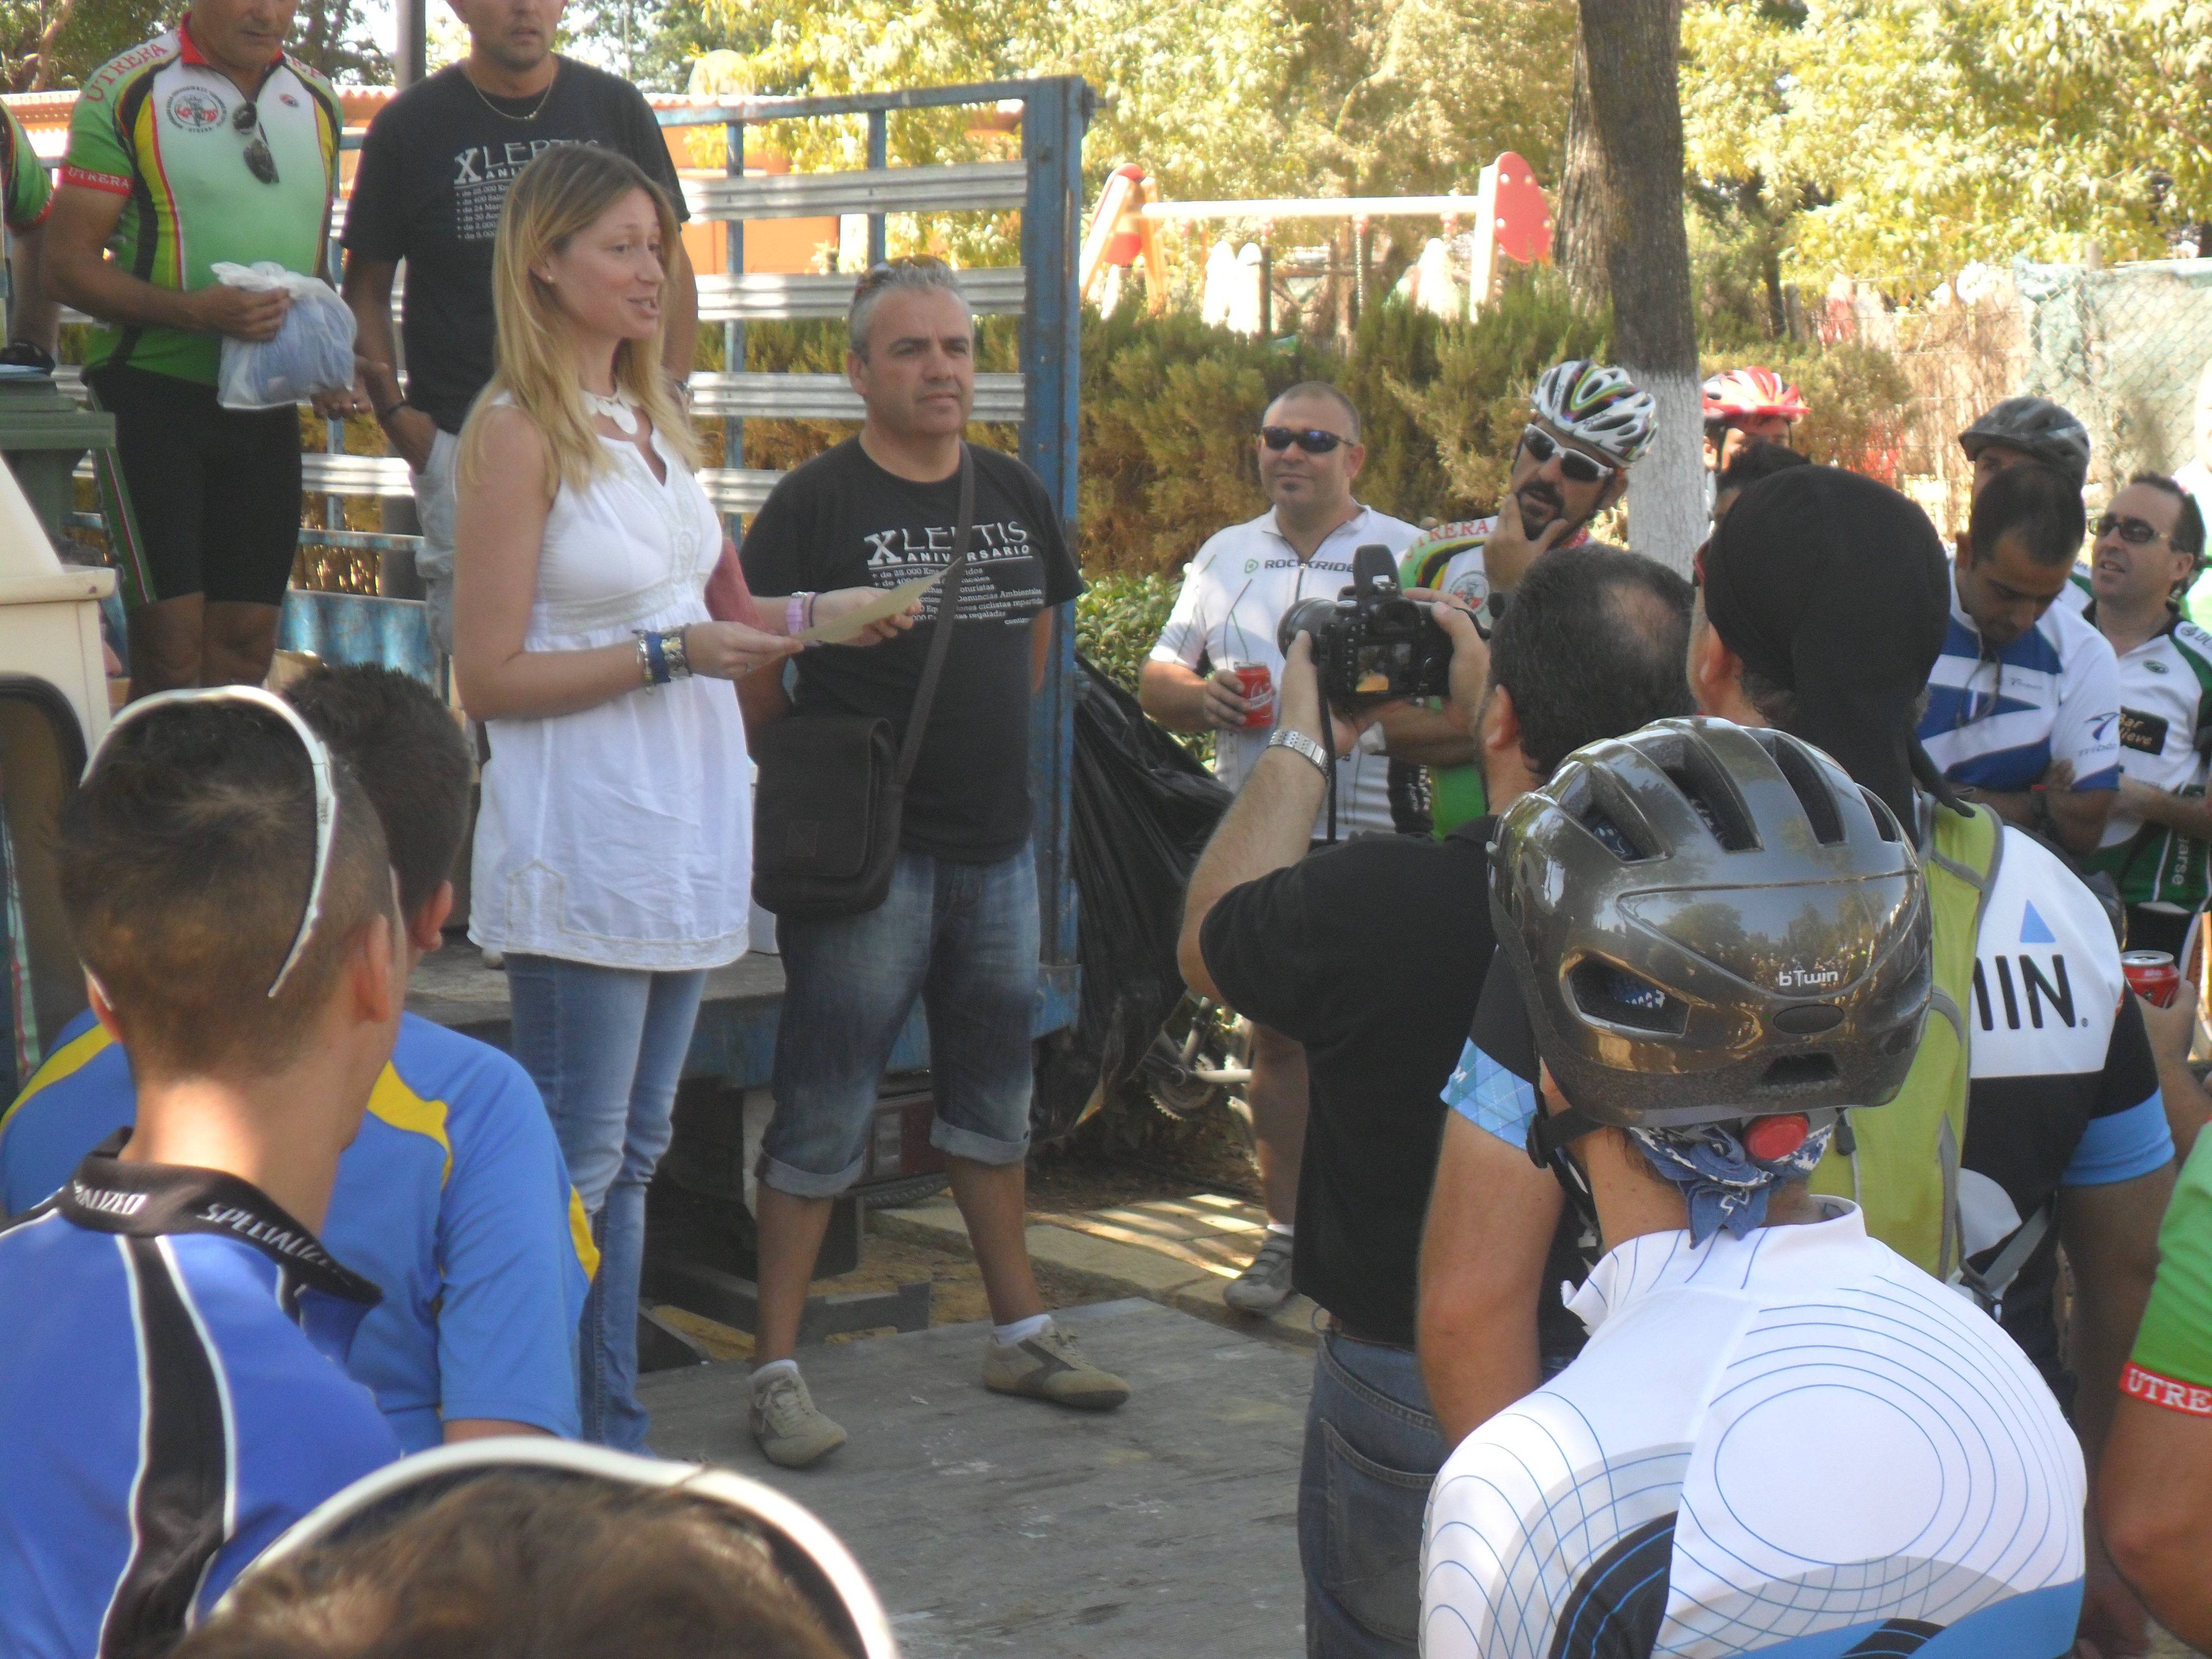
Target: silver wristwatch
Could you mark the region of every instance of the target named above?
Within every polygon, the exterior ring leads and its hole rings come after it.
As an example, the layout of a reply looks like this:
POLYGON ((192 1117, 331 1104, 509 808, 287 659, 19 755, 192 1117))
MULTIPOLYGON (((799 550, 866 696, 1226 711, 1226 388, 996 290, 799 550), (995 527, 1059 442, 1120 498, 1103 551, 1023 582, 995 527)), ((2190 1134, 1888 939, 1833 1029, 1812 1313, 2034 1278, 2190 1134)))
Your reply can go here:
POLYGON ((1328 762, 1321 744, 1305 733, 1287 726, 1278 726, 1270 737, 1267 747, 1288 749, 1308 759, 1326 778, 1329 769, 1328 762))

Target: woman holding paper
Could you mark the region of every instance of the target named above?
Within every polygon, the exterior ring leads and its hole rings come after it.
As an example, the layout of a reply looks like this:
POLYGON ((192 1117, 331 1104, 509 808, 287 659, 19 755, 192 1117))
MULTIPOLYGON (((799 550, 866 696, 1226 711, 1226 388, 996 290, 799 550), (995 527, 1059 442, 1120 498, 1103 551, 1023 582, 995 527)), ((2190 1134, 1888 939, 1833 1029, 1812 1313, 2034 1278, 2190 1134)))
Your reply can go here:
MULTIPOLYGON (((647 1184, 669 1138, 672 1102, 708 972, 746 951, 750 875, 750 767, 732 680, 798 650, 881 595, 868 588, 720 605, 744 620, 712 620, 704 596, 724 544, 720 524, 693 473, 697 451, 682 407, 659 369, 665 249, 678 234, 669 204, 641 172, 616 152, 581 144, 551 149, 520 173, 507 196, 494 249, 497 368, 461 435, 453 603, 456 685, 490 743, 475 843, 471 939, 505 956, 513 1005, 513 1051, 543 1093, 602 1255, 581 1329, 580 1390, 585 1436, 626 1449, 643 1446, 647 1419, 635 1398, 635 1333, 647 1184)), ((854 642, 870 643, 912 622, 901 615, 864 624, 854 642)))

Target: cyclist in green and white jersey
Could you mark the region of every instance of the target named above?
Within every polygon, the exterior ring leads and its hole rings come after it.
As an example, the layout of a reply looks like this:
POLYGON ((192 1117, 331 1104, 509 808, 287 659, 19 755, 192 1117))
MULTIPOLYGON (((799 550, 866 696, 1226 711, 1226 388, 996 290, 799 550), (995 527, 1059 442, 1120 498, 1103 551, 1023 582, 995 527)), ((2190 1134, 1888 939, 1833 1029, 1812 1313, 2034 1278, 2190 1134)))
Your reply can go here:
POLYGON ((12 113, 0 109, 0 220, 4 220, 9 239, 9 323, 7 348, 0 352, 0 364, 52 368, 59 308, 46 291, 40 276, 44 228, 53 197, 46 171, 19 121, 12 113))
MULTIPOLYGON (((1654 401, 1616 367, 1575 358, 1547 368, 1531 393, 1530 416, 1514 453, 1505 492, 1494 517, 1438 526, 1406 549, 1401 558, 1401 587, 1433 591, 1468 610, 1480 611, 1493 594, 1510 592, 1533 560, 1551 550, 1588 544, 1589 521, 1626 495, 1629 471, 1648 449, 1657 429, 1654 401)), ((1480 766, 1472 763, 1428 767, 1431 831, 1440 838, 1486 811, 1480 766)), ((1410 763, 1393 762, 1390 781, 1394 805, 1412 781, 1410 763)))
POLYGON ((2120 672, 2119 795, 2089 867, 2111 873, 2128 906, 2128 945, 2179 955, 2189 918, 2212 890, 2212 808, 2206 804, 2207 747, 2212 745, 2212 636, 2184 617, 2178 604, 2203 560, 2205 526, 2197 506, 2176 482, 2160 474, 2136 474, 2096 522, 2087 570, 2076 569, 2069 598, 2113 647, 2120 672))
MULTIPOLYGON (((130 623, 133 693, 201 684, 258 683, 265 677, 298 542, 301 464, 296 411, 222 408, 215 389, 222 337, 267 341, 282 328, 286 295, 246 291, 215 281, 215 264, 271 262, 305 276, 325 270, 330 209, 337 178, 342 115, 329 82, 283 50, 296 0, 193 0, 174 27, 119 55, 87 76, 75 106, 61 185, 46 233, 45 271, 57 296, 97 319, 84 377, 99 404, 116 416, 118 452, 133 511, 111 527, 130 623)), ((342 416, 361 404, 353 390, 317 398, 321 412, 342 416)))
POLYGON ((2159 1236, 2160 1267, 2121 1385, 2100 1479, 2100 1507, 2106 1542, 2116 1564, 2164 1625, 2194 1648, 2212 1647, 2212 1136, 2200 1136, 2174 1192, 2159 1236))

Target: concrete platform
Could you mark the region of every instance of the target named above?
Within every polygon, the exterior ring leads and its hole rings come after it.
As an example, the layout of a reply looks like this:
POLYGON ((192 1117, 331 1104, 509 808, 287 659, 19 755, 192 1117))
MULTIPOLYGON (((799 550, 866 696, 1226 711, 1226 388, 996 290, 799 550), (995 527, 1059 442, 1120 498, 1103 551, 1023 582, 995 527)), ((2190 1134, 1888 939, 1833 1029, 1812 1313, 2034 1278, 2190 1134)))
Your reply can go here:
MULTIPOLYGON (((1260 1206, 1210 1193, 1186 1198, 1147 1200, 1103 1211, 1047 1215, 1031 1222, 1025 1231, 1030 1259, 1102 1297, 1140 1297, 1243 1332, 1309 1351, 1317 1346, 1317 1307, 1295 1294, 1271 1315, 1261 1317, 1233 1310, 1222 1300, 1222 1290, 1242 1269, 1257 1247, 1266 1218, 1260 1206)), ((878 1234, 965 1254, 969 1248, 965 1227, 956 1204, 946 1196, 911 1206, 873 1211, 869 1224, 878 1234)))
POLYGON ((1304 1653, 1303 1592, 1294 1534, 1297 1472, 1311 1363, 1302 1354, 1139 1299, 1060 1310, 1091 1355, 1130 1381, 1133 1398, 1116 1413, 1092 1415, 989 1394, 980 1383, 983 1325, 951 1326, 810 1351, 802 1362, 817 1402, 850 1431, 851 1442, 813 1470, 779 1471, 761 1457, 744 1428, 745 1370, 719 1364, 645 1378, 639 1393, 654 1415, 653 1445, 665 1456, 712 1461, 770 1482, 811 1507, 843 1537, 869 1571, 894 1618, 907 1659, 1019 1654, 1038 1659, 1295 1659, 1304 1653))

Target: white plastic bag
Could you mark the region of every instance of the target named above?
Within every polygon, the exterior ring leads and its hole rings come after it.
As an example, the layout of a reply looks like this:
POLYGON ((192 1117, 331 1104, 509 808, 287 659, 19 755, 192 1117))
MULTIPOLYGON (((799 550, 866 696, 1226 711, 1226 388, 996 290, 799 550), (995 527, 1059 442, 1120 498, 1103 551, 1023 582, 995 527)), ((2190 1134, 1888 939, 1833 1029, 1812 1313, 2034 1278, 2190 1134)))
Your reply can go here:
POLYGON ((293 272, 273 262, 263 260, 250 267, 222 261, 210 267, 216 279, 226 285, 253 292, 286 291, 292 300, 276 337, 255 343, 226 336, 222 341, 218 374, 219 403, 234 410, 267 410, 295 404, 319 393, 349 389, 355 380, 356 319, 339 296, 321 279, 293 272))

